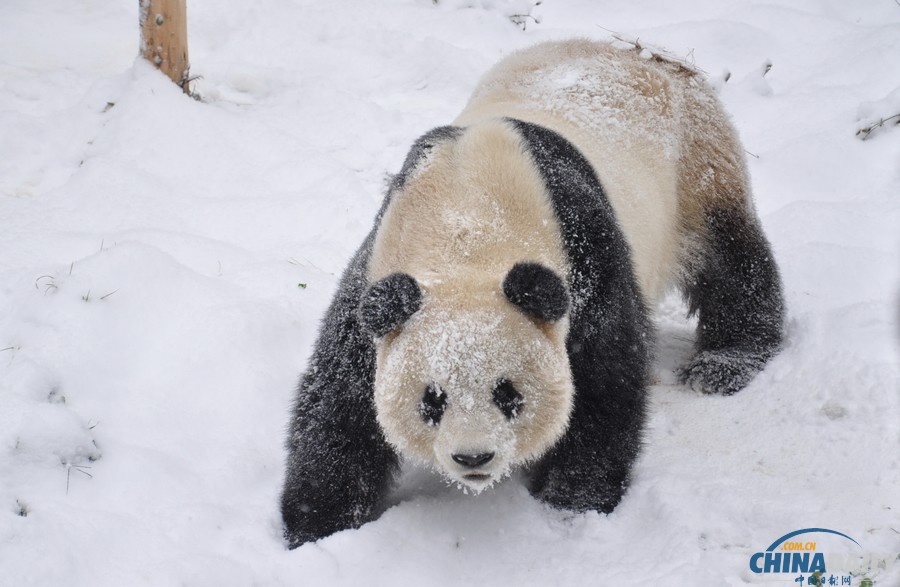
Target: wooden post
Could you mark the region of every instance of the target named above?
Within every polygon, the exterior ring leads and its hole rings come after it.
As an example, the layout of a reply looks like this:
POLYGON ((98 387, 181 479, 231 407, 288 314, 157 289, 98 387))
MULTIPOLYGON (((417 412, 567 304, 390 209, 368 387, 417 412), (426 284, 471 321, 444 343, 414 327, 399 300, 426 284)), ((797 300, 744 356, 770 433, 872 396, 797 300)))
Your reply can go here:
POLYGON ((189 83, 189 69, 186 16, 186 0, 140 0, 141 54, 182 88, 186 94, 190 94, 189 83))

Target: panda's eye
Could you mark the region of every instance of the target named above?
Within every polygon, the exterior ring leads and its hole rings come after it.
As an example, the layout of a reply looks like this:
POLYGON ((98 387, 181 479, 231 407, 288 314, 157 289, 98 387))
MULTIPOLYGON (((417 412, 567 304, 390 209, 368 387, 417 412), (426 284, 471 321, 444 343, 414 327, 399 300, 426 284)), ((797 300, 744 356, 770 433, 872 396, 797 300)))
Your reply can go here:
POLYGON ((427 387, 417 410, 425 423, 431 426, 436 426, 440 421, 445 410, 447 397, 439 385, 431 382, 427 387))
POLYGON ((512 383, 505 379, 501 379, 497 383, 492 393, 493 400, 503 413, 509 420, 514 419, 518 416, 519 410, 525 402, 524 398, 515 388, 512 383))

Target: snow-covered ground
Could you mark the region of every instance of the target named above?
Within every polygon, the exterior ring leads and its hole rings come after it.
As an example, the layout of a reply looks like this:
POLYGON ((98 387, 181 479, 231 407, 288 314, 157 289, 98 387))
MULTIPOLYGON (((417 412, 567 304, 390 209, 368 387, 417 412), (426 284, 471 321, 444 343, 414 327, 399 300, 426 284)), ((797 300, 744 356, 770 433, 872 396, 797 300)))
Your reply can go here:
POLYGON ((621 0, 471 1, 188 0, 190 51, 200 101, 193 101, 137 56, 137 3, 99 0, 4 0, 0 5, 0 584, 13 586, 234 585, 638 585, 713 586, 763 582, 792 586, 798 574, 752 574, 749 558, 789 531, 817 526, 844 532, 861 545, 819 535, 819 551, 830 551, 828 575, 889 587, 900 585, 900 357, 897 346, 900 254, 900 128, 881 127, 863 142, 856 129, 900 112, 900 5, 894 0, 621 0), (507 52, 537 41, 573 35, 610 39, 611 30, 666 49, 710 73, 749 150, 758 209, 782 269, 789 309, 788 347, 746 390, 731 398, 699 396, 674 381, 673 369, 690 355, 692 330, 674 296, 659 310, 660 339, 648 442, 630 490, 613 515, 569 515, 537 504, 515 478, 478 496, 465 495, 424 471, 409 470, 390 510, 378 521, 287 552, 281 541, 277 500, 283 473, 283 437, 293 390, 340 272, 371 224, 388 172, 396 172, 415 136, 456 116, 481 72, 507 52), (524 21, 525 31, 506 17, 530 11, 524 21))

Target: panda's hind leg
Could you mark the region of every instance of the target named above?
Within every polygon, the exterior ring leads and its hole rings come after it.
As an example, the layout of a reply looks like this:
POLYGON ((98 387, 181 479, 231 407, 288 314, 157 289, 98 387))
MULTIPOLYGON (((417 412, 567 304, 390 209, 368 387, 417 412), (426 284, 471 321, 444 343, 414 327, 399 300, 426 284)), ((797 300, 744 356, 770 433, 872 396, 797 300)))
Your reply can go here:
POLYGON ((705 228, 699 257, 684 277, 682 285, 690 313, 698 315, 697 353, 679 373, 681 381, 702 392, 729 395, 741 390, 780 349, 783 335, 784 307, 779 273, 769 245, 750 206, 737 207, 732 205, 704 211, 705 228))

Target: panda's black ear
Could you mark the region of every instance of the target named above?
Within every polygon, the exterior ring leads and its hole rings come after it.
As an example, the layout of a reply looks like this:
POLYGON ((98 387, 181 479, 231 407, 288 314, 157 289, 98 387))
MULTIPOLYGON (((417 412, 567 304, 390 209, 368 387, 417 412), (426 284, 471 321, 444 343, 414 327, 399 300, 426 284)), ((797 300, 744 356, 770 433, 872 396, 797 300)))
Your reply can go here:
POLYGON ((420 287, 412 276, 404 273, 394 273, 377 281, 367 288, 360 299, 359 312, 360 322, 364 330, 376 337, 381 337, 396 329, 404 323, 420 308, 422 300, 422 293, 420 287))
POLYGON ((529 262, 522 262, 514 265, 505 278, 502 285, 503 292, 509 301, 517 306, 529 316, 548 322, 554 322, 562 318, 568 311, 570 300, 567 288, 561 277, 552 270, 537 263, 529 262))

